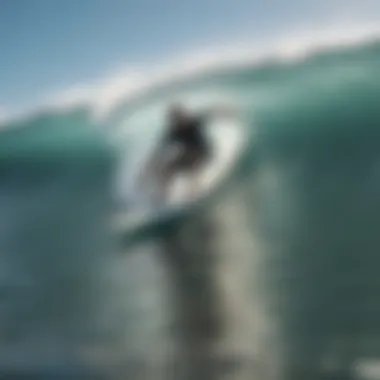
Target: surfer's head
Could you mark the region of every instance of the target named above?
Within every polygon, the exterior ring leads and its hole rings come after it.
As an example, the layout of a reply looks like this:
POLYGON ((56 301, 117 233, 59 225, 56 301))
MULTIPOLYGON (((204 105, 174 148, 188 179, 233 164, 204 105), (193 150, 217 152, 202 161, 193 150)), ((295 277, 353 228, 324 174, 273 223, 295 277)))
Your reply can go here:
POLYGON ((171 123, 177 125, 181 124, 187 120, 189 116, 189 114, 187 110, 182 104, 178 103, 174 103, 170 105, 168 112, 168 116, 171 123))

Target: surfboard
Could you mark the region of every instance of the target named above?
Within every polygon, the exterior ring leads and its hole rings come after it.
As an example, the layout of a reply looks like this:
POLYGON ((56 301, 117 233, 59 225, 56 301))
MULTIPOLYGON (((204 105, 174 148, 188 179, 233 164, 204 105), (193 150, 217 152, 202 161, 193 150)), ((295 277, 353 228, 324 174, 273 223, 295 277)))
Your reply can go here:
POLYGON ((188 198, 187 192, 185 191, 188 179, 179 177, 175 178, 170 191, 169 202, 157 208, 149 205, 149 198, 140 197, 139 201, 134 203, 118 214, 115 222, 118 230, 124 234, 126 238, 148 233, 148 232, 160 227, 180 221, 193 209, 207 201, 214 198, 221 189, 225 186, 232 174, 244 152, 247 139, 245 127, 241 121, 232 119, 221 119, 210 124, 207 128, 207 132, 213 148, 213 157, 203 169, 201 174, 200 185, 197 194, 192 199, 188 198))

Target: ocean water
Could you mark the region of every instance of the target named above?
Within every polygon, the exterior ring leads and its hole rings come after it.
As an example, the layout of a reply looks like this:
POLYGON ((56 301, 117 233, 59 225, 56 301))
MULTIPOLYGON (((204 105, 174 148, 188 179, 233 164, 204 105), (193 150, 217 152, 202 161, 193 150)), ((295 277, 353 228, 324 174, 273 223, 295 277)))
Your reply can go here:
POLYGON ((380 233, 380 42, 372 41, 351 46, 322 48, 318 52, 292 60, 268 60, 259 64, 222 69, 160 87, 137 99, 120 105, 103 124, 107 133, 92 137, 87 116, 70 111, 41 115, 10 125, 1 145, 3 179, 0 189, 2 209, 0 240, 2 256, 1 352, 0 371, 31 373, 51 378, 65 367, 68 378, 85 378, 93 369, 103 379, 143 378, 276 379, 378 378, 374 366, 380 355, 380 290, 379 269, 380 233), (150 224, 137 235, 133 228, 122 231, 123 239, 109 222, 114 194, 127 201, 133 192, 132 181, 140 162, 163 128, 163 110, 171 99, 178 98, 197 109, 218 102, 231 102, 239 108, 248 146, 221 192, 158 224, 150 224))

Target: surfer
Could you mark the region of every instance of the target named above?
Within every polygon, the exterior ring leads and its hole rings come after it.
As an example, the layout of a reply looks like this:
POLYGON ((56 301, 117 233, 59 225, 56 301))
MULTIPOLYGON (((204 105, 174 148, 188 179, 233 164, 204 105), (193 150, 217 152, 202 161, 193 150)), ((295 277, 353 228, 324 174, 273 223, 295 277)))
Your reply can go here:
POLYGON ((216 117, 228 116, 231 115, 231 110, 227 107, 215 107, 199 114, 193 114, 181 104, 175 103, 170 106, 168 110, 168 118, 166 130, 163 138, 151 160, 150 168, 157 175, 159 188, 157 194, 159 202, 165 202, 167 198, 168 186, 173 177, 179 174, 186 174, 189 179, 189 188, 190 196, 194 195, 199 187, 200 176, 201 170, 211 157, 212 153, 211 146, 205 134, 205 127, 210 120, 216 117))

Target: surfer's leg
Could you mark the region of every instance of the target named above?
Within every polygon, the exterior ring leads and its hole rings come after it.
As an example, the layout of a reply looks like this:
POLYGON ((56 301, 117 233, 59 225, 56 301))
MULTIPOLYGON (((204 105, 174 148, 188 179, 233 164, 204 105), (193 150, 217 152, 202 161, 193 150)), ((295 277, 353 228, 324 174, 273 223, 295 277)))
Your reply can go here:
POLYGON ((155 195, 155 203, 159 205, 167 202, 168 200, 170 183, 177 169, 176 166, 177 166, 175 162, 173 162, 168 164, 158 172, 158 188, 155 195))
POLYGON ((170 174, 165 171, 165 172, 159 174, 158 183, 157 189, 155 193, 155 203, 158 204, 166 202, 168 193, 168 186, 171 177, 170 174))
POLYGON ((197 153, 193 156, 193 161, 190 168, 189 169, 189 176, 188 193, 189 199, 195 199, 197 195, 199 192, 201 184, 201 177, 202 169, 204 162, 203 156, 197 153))
POLYGON ((200 188, 201 176, 201 171, 199 167, 196 167, 191 170, 189 174, 190 175, 188 189, 188 193, 189 199, 195 199, 200 188))

